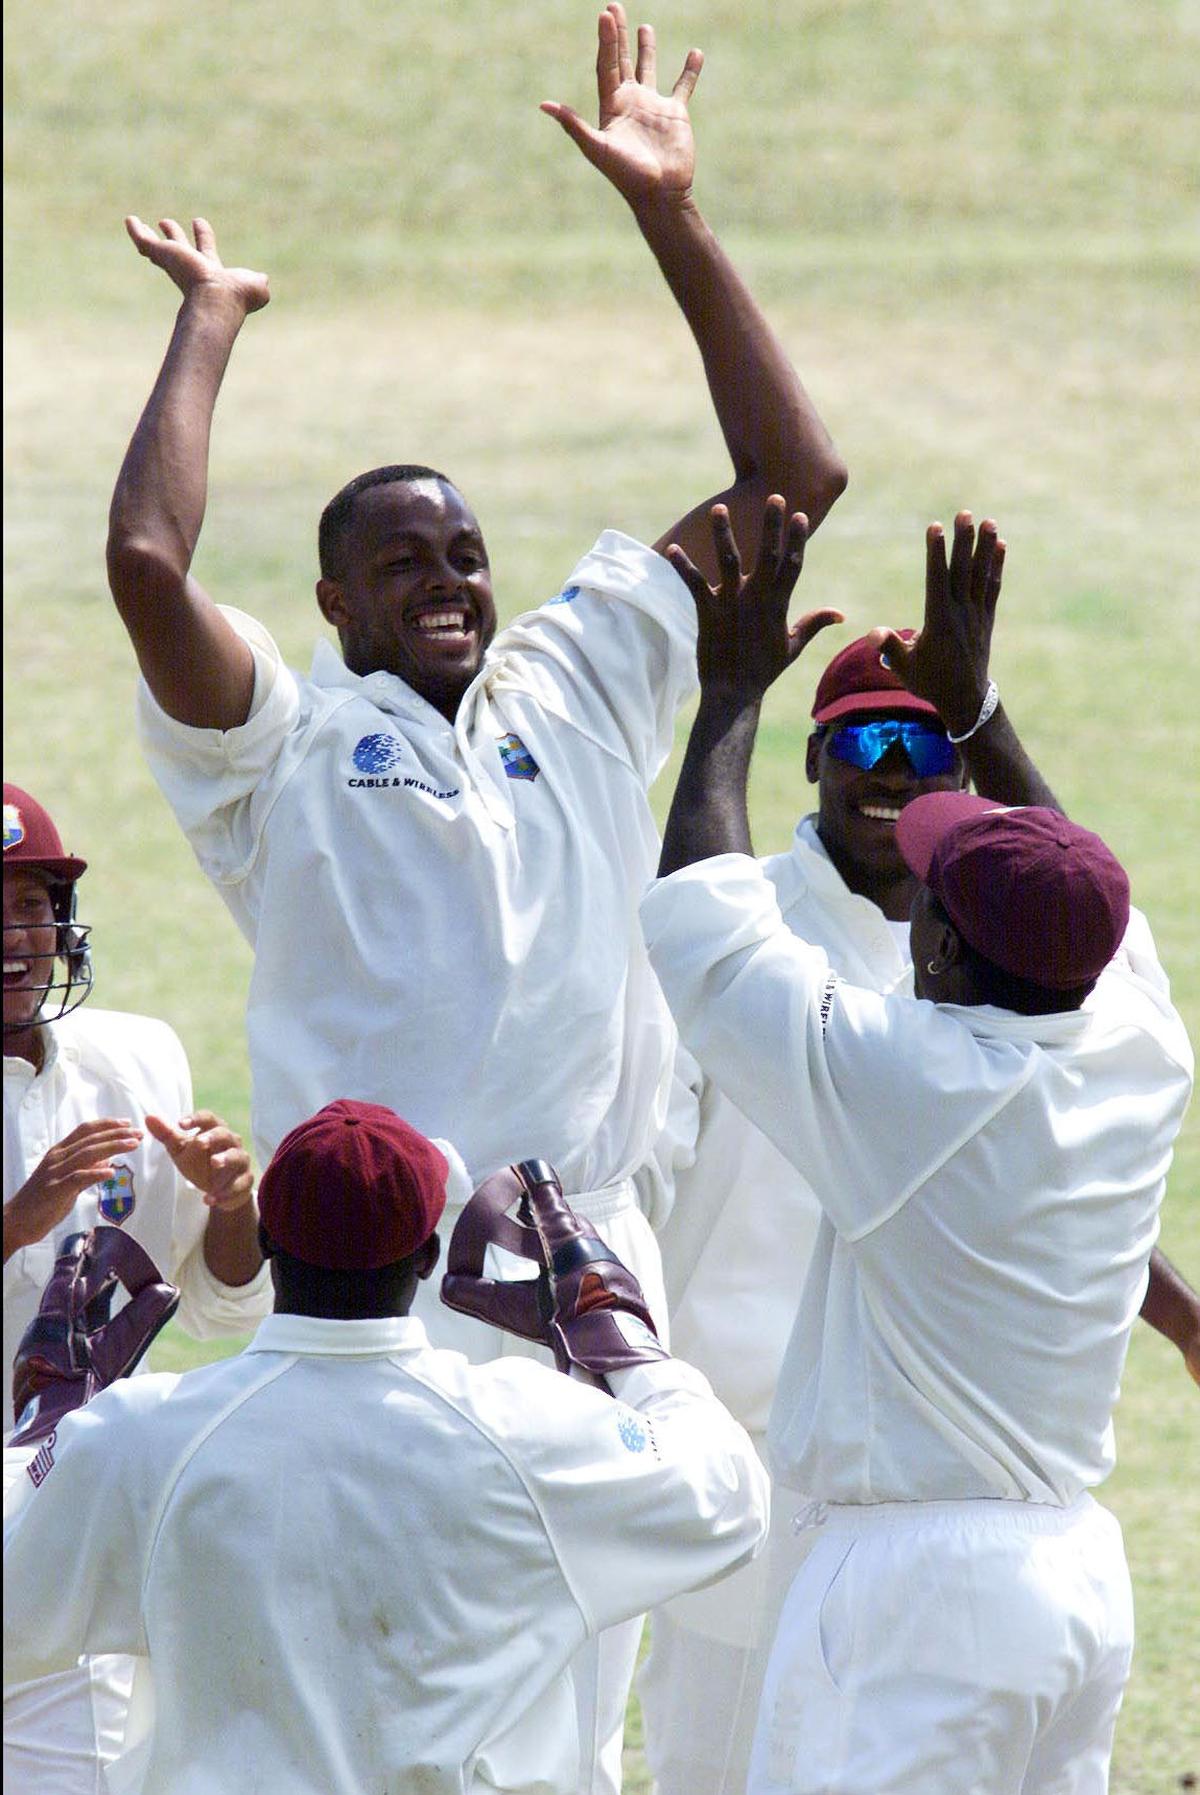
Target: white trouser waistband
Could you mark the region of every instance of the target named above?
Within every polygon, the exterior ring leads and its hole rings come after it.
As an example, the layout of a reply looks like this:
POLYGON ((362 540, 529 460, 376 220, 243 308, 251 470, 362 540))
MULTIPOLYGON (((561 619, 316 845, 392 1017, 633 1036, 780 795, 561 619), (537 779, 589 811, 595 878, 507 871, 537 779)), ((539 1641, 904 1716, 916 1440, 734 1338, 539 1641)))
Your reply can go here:
POLYGON ((881 1528, 914 1528, 946 1519, 1014 1531, 1052 1532, 1072 1526, 1095 1504, 1091 1496, 1085 1491, 1067 1505, 992 1498, 853 1504, 811 1501, 803 1505, 792 1519, 793 1530, 798 1533, 815 1528, 858 1530, 881 1528))
POLYGON ((565 1191, 564 1195, 571 1209, 581 1216, 596 1224, 608 1221, 632 1208, 637 1207, 636 1193, 632 1179, 624 1179, 595 1190, 580 1192, 565 1191))

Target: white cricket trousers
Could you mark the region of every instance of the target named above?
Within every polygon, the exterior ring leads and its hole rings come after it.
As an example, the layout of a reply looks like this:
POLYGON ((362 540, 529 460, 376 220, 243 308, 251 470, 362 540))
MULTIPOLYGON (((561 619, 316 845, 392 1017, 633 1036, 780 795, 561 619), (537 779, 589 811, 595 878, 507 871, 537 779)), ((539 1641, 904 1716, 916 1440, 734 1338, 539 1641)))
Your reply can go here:
MULTIPOLYGON (((768 1546, 751 1562, 704 1589, 684 1595, 654 1611, 650 1618, 650 1649, 638 1672, 637 1689, 642 1709, 645 1758, 654 1781, 655 1795, 745 1795, 751 1750, 766 1665, 784 1599, 798 1568, 817 1537, 811 1530, 799 1530, 792 1524, 804 1501, 794 1492, 773 1484, 768 1546)), ((766 1436, 750 1435, 762 1463, 768 1468, 766 1436)))
POLYGON ((1105 1795, 1115 1722, 1133 1653, 1132 1596, 1119 1524, 1085 1494, 1067 1508, 997 1500, 883 1504, 861 1507, 813 1504, 808 1520, 819 1534, 787 1597, 767 1667, 747 1795, 1105 1795))
MULTIPOLYGON (((589 1640, 569 1665, 576 1690, 580 1769, 577 1795, 620 1795, 625 1716, 644 1620, 642 1615, 589 1640)), ((632 1181, 624 1180, 595 1192, 567 1194, 566 1200, 579 1216, 586 1217, 639 1282, 663 1346, 669 1343, 667 1306, 658 1241, 637 1204, 632 1181)), ((553 1366, 548 1350, 447 1308, 438 1297, 440 1270, 420 1287, 412 1312, 424 1321, 432 1344, 464 1353, 475 1364, 504 1356, 526 1356, 553 1366)), ((489 1247, 484 1266, 489 1277, 527 1276, 536 1268, 506 1252, 489 1247)), ((447 1241, 453 1222, 447 1217, 440 1232, 447 1241)))

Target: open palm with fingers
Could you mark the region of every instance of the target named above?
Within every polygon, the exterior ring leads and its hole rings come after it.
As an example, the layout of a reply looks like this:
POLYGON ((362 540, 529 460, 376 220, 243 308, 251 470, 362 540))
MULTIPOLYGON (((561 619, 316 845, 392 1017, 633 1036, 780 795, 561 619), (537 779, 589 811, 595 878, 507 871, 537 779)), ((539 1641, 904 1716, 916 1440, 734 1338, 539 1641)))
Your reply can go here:
POLYGON ((226 291, 239 300, 247 314, 267 305, 270 297, 268 277, 263 273, 239 267, 227 268, 220 258, 213 228, 204 218, 193 219, 194 244, 178 221, 168 218, 159 221, 159 233, 131 214, 125 221, 127 232, 140 253, 165 272, 185 296, 202 287, 226 291))
POLYGON ((614 0, 599 18, 597 65, 599 129, 590 126, 572 108, 557 102, 544 102, 541 109, 560 123, 588 160, 614 184, 632 206, 650 200, 685 199, 690 194, 694 171, 694 144, 687 106, 704 62, 700 50, 690 50, 670 96, 658 93, 655 33, 649 25, 638 27, 636 66, 632 57, 626 15, 619 0, 614 0))

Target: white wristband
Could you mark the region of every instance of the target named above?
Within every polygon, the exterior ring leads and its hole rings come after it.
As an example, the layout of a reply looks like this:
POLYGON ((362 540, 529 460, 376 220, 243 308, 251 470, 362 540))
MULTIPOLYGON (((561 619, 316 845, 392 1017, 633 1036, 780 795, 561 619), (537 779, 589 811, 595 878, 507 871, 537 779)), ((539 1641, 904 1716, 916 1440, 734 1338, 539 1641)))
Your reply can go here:
POLYGON ((954 735, 947 732, 949 741, 957 745, 971 738, 986 724, 994 713, 999 703, 999 692, 995 681, 990 679, 978 716, 972 727, 962 734, 954 735))

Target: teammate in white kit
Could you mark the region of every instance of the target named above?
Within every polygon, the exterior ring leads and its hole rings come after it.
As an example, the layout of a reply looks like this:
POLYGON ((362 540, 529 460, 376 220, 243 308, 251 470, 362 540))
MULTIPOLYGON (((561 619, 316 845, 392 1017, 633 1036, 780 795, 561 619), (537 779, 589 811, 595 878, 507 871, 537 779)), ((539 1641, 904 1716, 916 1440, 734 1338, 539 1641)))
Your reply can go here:
MULTIPOLYGON (((675 715, 695 681, 695 607, 660 553, 609 530, 550 601, 498 634, 484 537, 464 498, 444 477, 409 464, 376 470, 342 489, 321 519, 319 605, 340 636, 342 657, 321 642, 309 678, 292 674, 257 623, 215 605, 188 574, 203 517, 210 421, 227 358, 246 315, 268 301, 265 276, 222 267, 209 226, 197 220, 194 245, 168 220, 159 235, 130 219, 132 240, 185 294, 164 367, 136 431, 114 493, 109 543, 110 584, 143 668, 138 722, 152 767, 198 856, 256 952, 247 1012, 255 1146, 264 1159, 291 1125, 340 1090, 400 1107, 425 1133, 454 1141, 475 1181, 534 1150, 557 1165, 567 1190, 636 1272, 665 1327, 657 1249, 630 1182, 663 1126, 675 1030, 644 958, 635 905, 654 870, 658 841, 646 793, 670 749, 675 715)), ((692 51, 671 97, 656 93, 653 32, 641 27, 634 70, 622 7, 614 3, 599 18, 600 130, 559 105, 548 108, 628 202, 695 336, 736 475, 724 497, 743 528, 757 532, 765 495, 777 487, 818 520, 842 488, 845 472, 783 351, 694 206, 688 102, 701 62, 692 51)), ((600 1719, 582 1715, 608 1755, 603 1788, 619 1787, 620 1730, 635 1639, 621 1643, 600 1719)), ((499 1334, 423 1305, 433 1337, 485 1359, 500 1349, 499 1334)), ((706 505, 670 530, 702 558, 709 548, 706 505)))
POLYGON ((731 577, 719 612, 694 574, 709 672, 664 847, 663 871, 721 853, 657 886, 642 907, 652 957, 690 1047, 738 1105, 811 1180, 824 1212, 770 1427, 776 1480, 812 1498, 816 1545, 791 1589, 768 1672, 750 1782, 751 1791, 1099 1791, 1106 1786, 1108 1752, 1131 1647, 1128 1582, 1116 1524, 1084 1493, 1111 1467, 1111 1411, 1132 1320, 1142 1296, 1170 1149, 1191 1084, 1191 1053, 1145 929, 1127 933, 1128 881, 1102 843, 1066 821, 1020 747, 986 674, 1002 547, 986 524, 973 558, 970 519, 962 516, 948 575, 939 531, 930 532, 926 625, 915 648, 885 630, 876 636, 909 687, 938 710, 965 744, 974 775, 1000 802, 945 791, 913 799, 895 825, 910 868, 922 882, 911 911, 917 994, 936 1005, 843 984, 827 955, 792 935, 760 866, 746 858, 745 777, 762 691, 795 654, 786 637, 786 605, 802 556, 802 529, 746 583, 749 597, 777 594, 776 626, 757 634, 731 577))
MULTIPOLYGON (((895 824, 903 807, 924 792, 961 789, 971 768, 972 740, 956 750, 933 706, 912 694, 882 661, 876 637, 864 635, 835 654, 817 682, 806 762, 808 780, 817 786, 818 811, 801 819, 789 850, 760 860, 791 933, 823 949, 834 972, 851 983, 882 993, 913 994, 908 915, 918 882, 898 849, 895 824)), ((821 1208, 804 1169, 790 1162, 682 1052, 690 1089, 681 1110, 688 1121, 698 1103, 700 1134, 666 1139, 653 1176, 674 1186, 669 1218, 659 1234, 674 1350, 702 1370, 766 1458, 766 1427, 817 1232, 821 1208)), ((771 1549, 719 1586, 681 1598, 651 1618, 651 1648, 639 1674, 647 1760, 659 1795, 742 1795, 765 1665, 780 1599, 810 1537, 792 1530, 799 1500, 782 1490, 773 1504, 771 1549)), ((1200 1381, 1200 1298, 1155 1247, 1142 1315, 1177 1345, 1193 1377, 1200 1381)), ((1145 958, 1152 957, 1146 921, 1136 911, 1130 926, 1145 958)))
MULTIPOLYGON (((251 1787, 282 1795, 451 1795, 534 1786, 544 1795, 573 1795, 579 1784, 574 1706, 563 1668, 584 1636, 745 1561, 766 1534, 767 1482, 749 1442, 696 1372, 666 1355, 638 1315, 641 1292, 546 1180, 529 1193, 537 1232, 566 1242, 547 1287, 556 1337, 586 1381, 513 1358, 474 1368, 459 1354, 433 1349, 409 1304, 436 1261, 447 1164, 434 1145, 380 1106, 335 1101, 286 1137, 259 1190, 276 1291, 275 1308, 244 1355, 182 1376, 151 1376, 116 1384, 57 1425, 51 1453, 18 1479, 5 1523, 5 1677, 45 1674, 99 1644, 149 1656, 155 1724, 123 1771, 147 1795, 240 1795, 251 1787)), ((455 1300, 471 1302, 470 1278, 458 1277, 455 1300)))
MULTIPOLYGON (((16 1346, 35 1313, 63 1239, 100 1222, 120 1225, 181 1285, 180 1324, 196 1339, 249 1332, 270 1308, 270 1288, 259 1247, 250 1160, 237 1136, 209 1111, 194 1111, 189 1069, 179 1040, 161 1020, 79 1006, 92 987, 87 927, 76 920, 76 885, 87 863, 67 853, 46 809, 20 787, 4 784, 4 1429, 13 1427, 11 1370, 16 1346)), ((132 1668, 127 1660, 106 1655, 7 1695, 4 1717, 4 1773, 10 1788, 39 1795, 80 1795, 95 1788, 98 1766, 116 1754, 123 1733, 132 1668)))

